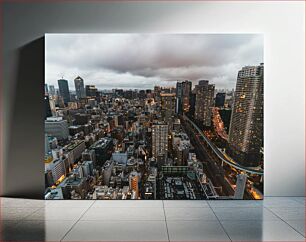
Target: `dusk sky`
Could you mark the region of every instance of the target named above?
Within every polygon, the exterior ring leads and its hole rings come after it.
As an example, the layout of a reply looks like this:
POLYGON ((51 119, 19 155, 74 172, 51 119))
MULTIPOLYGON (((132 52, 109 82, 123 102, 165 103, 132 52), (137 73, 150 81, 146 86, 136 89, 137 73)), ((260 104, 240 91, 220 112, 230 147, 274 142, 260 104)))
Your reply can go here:
POLYGON ((45 51, 46 61, 46 83, 58 87, 57 80, 63 77, 68 80, 70 90, 75 90, 74 80, 78 75, 82 77, 85 85, 94 84, 99 90, 116 88, 131 89, 152 89, 155 85, 166 86, 176 86, 176 81, 191 80, 194 86, 200 79, 205 79, 216 85, 216 89, 225 88, 231 89, 235 87, 238 71, 245 65, 259 65, 263 60, 263 35, 257 34, 47 34, 45 51))

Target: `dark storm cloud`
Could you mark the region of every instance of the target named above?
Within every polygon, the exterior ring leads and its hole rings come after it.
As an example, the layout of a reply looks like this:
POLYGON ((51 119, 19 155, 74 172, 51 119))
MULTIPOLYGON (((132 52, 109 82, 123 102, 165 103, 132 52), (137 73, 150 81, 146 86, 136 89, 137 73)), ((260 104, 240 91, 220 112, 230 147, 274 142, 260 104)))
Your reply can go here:
POLYGON ((175 85, 176 80, 191 80, 195 83, 198 79, 208 79, 219 88, 230 88, 234 87, 238 70, 245 65, 256 65, 263 61, 263 35, 247 34, 51 34, 46 36, 46 82, 56 85, 57 79, 63 76, 70 81, 70 86, 73 90, 73 79, 78 75, 82 76, 86 84, 95 84, 99 89, 120 88, 151 88, 155 85, 175 85))

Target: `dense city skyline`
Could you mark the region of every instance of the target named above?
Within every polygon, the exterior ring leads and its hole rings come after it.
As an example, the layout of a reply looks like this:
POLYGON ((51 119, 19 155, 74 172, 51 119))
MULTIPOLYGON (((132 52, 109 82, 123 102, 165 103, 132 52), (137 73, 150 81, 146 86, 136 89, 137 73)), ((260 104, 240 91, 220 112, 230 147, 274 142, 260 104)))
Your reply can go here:
POLYGON ((47 62, 47 71, 44 100, 45 106, 45 199, 117 199, 121 200, 137 199, 190 200, 209 199, 263 199, 264 146, 263 131, 263 110, 264 64, 261 59, 254 64, 250 64, 263 53, 263 47, 255 55, 249 43, 260 43, 260 37, 251 35, 213 35, 151 35, 112 34, 108 35, 51 35, 62 40, 47 44, 47 60, 57 61, 58 71, 65 69, 66 75, 49 81, 50 67, 47 62), (66 46, 65 50, 58 57, 57 53, 66 46), (74 72, 70 72, 69 66, 75 66, 74 72), (89 74, 94 73, 96 80, 91 79, 89 74), (131 79, 125 77, 127 73, 131 79), (107 72, 112 74, 106 77, 107 72))
POLYGON ((235 87, 237 73, 242 66, 253 65, 263 62, 263 36, 259 34, 46 34, 46 84, 57 86, 57 80, 62 78, 67 79, 70 91, 75 90, 73 81, 79 74, 84 80, 85 84, 93 84, 100 90, 104 90, 116 88, 129 89, 151 89, 155 86, 175 86, 177 81, 190 80, 195 86, 198 80, 207 79, 214 83, 217 89, 224 88, 231 89, 235 87))

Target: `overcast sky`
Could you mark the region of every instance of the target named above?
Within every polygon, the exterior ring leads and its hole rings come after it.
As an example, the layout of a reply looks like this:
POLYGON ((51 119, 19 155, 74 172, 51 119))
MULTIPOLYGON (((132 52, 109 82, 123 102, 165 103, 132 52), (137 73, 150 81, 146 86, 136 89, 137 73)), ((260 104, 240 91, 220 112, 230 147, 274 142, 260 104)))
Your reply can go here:
POLYGON ((176 86, 176 81, 191 80, 195 85, 200 79, 205 79, 216 85, 216 88, 235 88, 237 73, 245 65, 257 65, 263 62, 263 35, 255 34, 47 34, 46 39, 46 83, 58 87, 57 80, 61 78, 68 79, 70 90, 75 90, 73 79, 79 75, 84 79, 85 85, 94 84, 99 90, 116 88, 131 89, 141 89, 152 88, 156 85, 167 86, 176 86))

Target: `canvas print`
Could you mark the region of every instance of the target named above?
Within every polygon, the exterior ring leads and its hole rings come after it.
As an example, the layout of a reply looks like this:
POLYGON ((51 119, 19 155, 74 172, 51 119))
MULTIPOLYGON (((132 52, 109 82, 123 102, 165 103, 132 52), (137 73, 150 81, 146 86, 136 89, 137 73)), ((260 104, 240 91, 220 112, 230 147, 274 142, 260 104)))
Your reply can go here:
POLYGON ((172 200, 263 199, 264 149, 263 125, 264 89, 263 36, 259 34, 45 34, 45 41, 44 135, 45 149, 44 163, 45 189, 45 199, 153 200, 157 199, 172 200))

